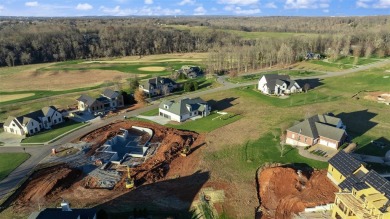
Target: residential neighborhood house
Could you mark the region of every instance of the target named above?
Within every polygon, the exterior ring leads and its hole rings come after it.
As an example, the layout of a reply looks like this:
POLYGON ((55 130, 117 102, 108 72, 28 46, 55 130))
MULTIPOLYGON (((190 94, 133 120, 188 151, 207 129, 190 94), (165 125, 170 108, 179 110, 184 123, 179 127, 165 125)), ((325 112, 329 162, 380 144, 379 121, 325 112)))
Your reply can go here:
POLYGON ((258 83, 258 90, 259 90, 263 93, 270 95, 281 95, 295 93, 300 92, 303 90, 302 89, 296 81, 289 79, 291 78, 287 75, 271 74, 266 74, 261 77, 258 83))
POLYGON ((97 211, 94 209, 71 209, 68 202, 63 201, 61 204, 61 208, 46 208, 41 211, 32 212, 28 218, 29 219, 97 219, 97 211))
POLYGON ((347 135, 345 129, 346 127, 340 119, 336 117, 328 115, 315 115, 287 129, 286 139, 286 143, 291 145, 304 146, 311 146, 317 144, 317 143, 326 146, 336 149, 346 141, 347 135))
POLYGON ((97 98, 93 98, 88 95, 84 94, 83 94, 77 99, 78 103, 78 107, 79 111, 85 111, 89 112, 93 114, 100 112, 108 111, 116 109, 116 108, 124 106, 124 102, 123 95, 118 92, 119 91, 114 91, 110 89, 105 89, 101 95, 101 96, 97 98))
POLYGON ((159 106, 159 115, 163 117, 167 118, 173 121, 182 122, 190 118, 196 117, 197 116, 204 117, 210 114, 211 108, 207 103, 200 98, 196 98, 190 99, 191 98, 186 98, 178 101, 171 100, 169 101, 163 101, 159 106))
POLYGON ((186 75, 188 79, 189 78, 195 78, 203 74, 203 73, 202 69, 198 66, 192 66, 184 65, 186 66, 182 66, 181 69, 178 70, 177 73, 186 75))
POLYGON ((25 136, 33 135, 41 131, 46 129, 50 129, 52 126, 64 122, 63 117, 61 113, 53 106, 45 107, 41 109, 18 117, 9 116, 4 124, 4 131, 10 133, 18 135, 25 136))
POLYGON ((368 171, 361 162, 357 160, 350 155, 341 150, 329 160, 328 172, 327 175, 330 180, 338 186, 339 192, 335 194, 335 202, 332 211, 332 218, 339 219, 385 219, 390 218, 390 182, 373 170, 368 171))
POLYGON ((156 96, 169 93, 173 91, 177 86, 177 85, 174 81, 169 78, 160 77, 156 77, 140 83, 139 88, 140 89, 150 96, 156 96))

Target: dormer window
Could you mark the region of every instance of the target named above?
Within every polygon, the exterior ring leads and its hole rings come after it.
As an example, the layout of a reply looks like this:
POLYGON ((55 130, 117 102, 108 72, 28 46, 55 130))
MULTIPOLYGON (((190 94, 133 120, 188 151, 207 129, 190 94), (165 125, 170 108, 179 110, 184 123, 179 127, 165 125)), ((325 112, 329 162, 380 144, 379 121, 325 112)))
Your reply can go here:
POLYGON ((164 105, 165 110, 166 109, 169 109, 169 106, 168 105, 164 105))

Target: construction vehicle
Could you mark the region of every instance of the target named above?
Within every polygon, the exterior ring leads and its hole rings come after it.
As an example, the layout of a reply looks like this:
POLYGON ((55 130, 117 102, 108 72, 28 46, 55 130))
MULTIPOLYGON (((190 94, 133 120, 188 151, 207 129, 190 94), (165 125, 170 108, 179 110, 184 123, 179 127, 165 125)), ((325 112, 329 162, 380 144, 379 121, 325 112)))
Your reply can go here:
POLYGON ((190 152, 190 147, 191 146, 187 145, 181 150, 180 154, 181 156, 186 157, 190 152))
POLYGON ((127 171, 128 177, 126 179, 126 183, 125 187, 128 189, 130 189, 134 187, 134 180, 131 176, 130 173, 130 169, 128 165, 127 167, 127 171))

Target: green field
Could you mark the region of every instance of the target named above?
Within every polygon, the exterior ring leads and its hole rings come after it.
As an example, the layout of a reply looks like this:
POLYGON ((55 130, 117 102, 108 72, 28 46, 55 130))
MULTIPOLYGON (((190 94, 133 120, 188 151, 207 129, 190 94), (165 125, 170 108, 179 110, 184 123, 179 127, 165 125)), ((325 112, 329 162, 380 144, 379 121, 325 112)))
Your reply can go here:
POLYGON ((301 70, 303 71, 297 70, 276 70, 274 71, 273 71, 258 73, 240 76, 232 78, 229 78, 228 80, 233 83, 240 83, 252 81, 256 81, 260 79, 264 74, 285 74, 290 76, 294 78, 295 77, 307 77, 323 75, 323 73, 301 70))
POLYGON ((178 129, 189 130, 201 133, 208 132, 212 131, 226 125, 234 122, 242 118, 242 116, 229 113, 226 115, 222 115, 215 113, 217 112, 212 112, 209 116, 205 117, 192 121, 193 120, 188 120, 182 123, 177 125, 175 124, 167 124, 166 126, 178 129))
POLYGON ((30 157, 30 154, 24 153, 0 153, 0 181, 4 179, 6 177, 16 168, 20 165, 26 160, 30 157))
POLYGON ((213 163, 216 162, 223 162, 224 166, 224 169, 228 169, 231 171, 241 172, 241 177, 249 177, 248 180, 253 179, 253 175, 260 166, 267 162, 287 164, 293 163, 300 164, 304 163, 316 169, 326 169, 329 163, 312 160, 305 158, 299 155, 297 149, 286 146, 282 157, 281 156, 281 150, 279 146, 279 138, 275 139, 272 134, 269 133, 256 140, 246 142, 241 145, 235 145, 227 147, 224 149, 206 155, 206 159, 213 163))
POLYGON ((262 94, 261 92, 256 90, 251 87, 245 87, 243 88, 237 88, 237 93, 245 97, 250 97, 255 98, 262 102, 270 104, 276 107, 283 107, 281 108, 298 106, 307 105, 315 103, 332 102, 340 99, 342 97, 338 96, 328 95, 320 90, 310 90, 306 93, 303 92, 290 95, 285 99, 275 96, 270 96, 262 94))
POLYGON ((52 130, 44 131, 32 136, 26 138, 22 140, 22 143, 26 144, 31 143, 44 143, 49 141, 67 132, 85 125, 84 123, 77 123, 72 121, 68 121, 56 126, 54 126, 52 130))

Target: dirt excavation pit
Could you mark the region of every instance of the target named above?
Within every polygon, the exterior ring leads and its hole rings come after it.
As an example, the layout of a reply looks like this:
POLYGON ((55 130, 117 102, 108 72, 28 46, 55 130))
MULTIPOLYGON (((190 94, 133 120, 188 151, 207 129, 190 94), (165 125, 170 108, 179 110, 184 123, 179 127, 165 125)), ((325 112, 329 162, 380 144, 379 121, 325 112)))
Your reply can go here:
POLYGON ((390 105, 390 93, 388 92, 371 92, 364 96, 364 100, 365 99, 378 102, 379 103, 383 103, 387 105, 390 105))
POLYGON ((338 190, 326 176, 327 172, 326 170, 307 172, 302 172, 298 175, 297 170, 287 167, 273 167, 264 169, 260 172, 258 177, 259 181, 259 193, 261 206, 260 207, 262 214, 262 219, 279 218, 292 218, 294 214, 304 211, 307 208, 323 205, 334 202, 335 194, 338 190))
MULTIPOLYGON (((35 209, 39 204, 42 207, 52 207, 60 202, 63 198, 70 202, 75 207, 95 206, 101 204, 106 203, 114 199, 142 189, 144 185, 152 184, 156 182, 168 180, 175 176, 184 176, 188 174, 192 174, 195 170, 194 164, 198 162, 196 152, 191 153, 188 157, 181 157, 180 154, 183 148, 188 145, 192 148, 198 148, 204 144, 204 137, 194 132, 178 130, 151 123, 139 121, 130 121, 127 120, 114 123, 95 130, 79 139, 90 144, 89 150, 84 152, 79 155, 71 155, 65 159, 63 164, 54 166, 37 171, 30 178, 22 187, 18 196, 11 205, 13 209, 19 212, 28 212, 35 209), (110 165, 110 169, 106 169, 109 176, 114 171, 118 172, 120 177, 115 185, 110 189, 97 189, 92 186, 97 184, 96 178, 89 176, 90 173, 85 170, 81 164, 86 165, 96 165, 96 169, 102 170, 102 164, 97 165, 91 158, 107 140, 111 139, 118 134, 123 133, 123 129, 131 131, 134 126, 147 128, 153 130, 153 137, 146 135, 140 135, 139 140, 142 144, 150 139, 149 144, 154 144, 158 145, 153 153, 144 153, 150 157, 145 157, 142 163, 135 167, 131 168, 131 175, 135 180, 136 187, 134 191, 125 188, 125 182, 127 175, 127 166, 120 164, 110 165), (72 160, 70 156, 75 156, 76 159, 72 160), (176 160, 180 160, 180 162, 173 162, 176 160), (83 163, 80 159, 84 159, 83 163)), ((176 188, 168 188, 173 191, 176 188)), ((128 200, 131 200, 131 195, 128 200)))

